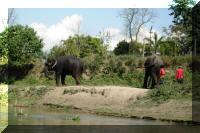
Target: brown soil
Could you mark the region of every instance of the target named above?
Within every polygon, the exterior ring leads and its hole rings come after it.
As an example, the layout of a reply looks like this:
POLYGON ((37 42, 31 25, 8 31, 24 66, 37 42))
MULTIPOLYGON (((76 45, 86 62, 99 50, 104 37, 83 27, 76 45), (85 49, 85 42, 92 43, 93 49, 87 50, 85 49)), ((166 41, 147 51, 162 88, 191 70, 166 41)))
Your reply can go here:
POLYGON ((192 116, 192 101, 188 100, 170 100, 164 103, 160 104, 154 104, 141 99, 141 97, 145 96, 149 90, 140 88, 123 87, 115 86, 94 86, 96 87, 88 86, 68 86, 66 87, 57 87, 53 88, 45 94, 45 96, 41 99, 39 104, 43 105, 48 104, 63 106, 67 106, 72 105, 77 108, 84 110, 110 110, 124 114, 128 114, 134 116, 148 116, 153 117, 157 119, 166 119, 187 120, 191 120, 192 116))
POLYGON ((135 88, 128 87, 108 86, 97 86, 93 87, 89 86, 69 86, 67 87, 57 87, 53 89, 46 93, 46 94, 42 99, 40 103, 41 104, 54 104, 63 106, 72 105, 80 108, 93 109, 97 109, 101 108, 106 109, 120 110, 125 108, 129 103, 128 101, 137 99, 137 97, 141 97, 145 95, 146 94, 148 90, 147 89, 135 88))

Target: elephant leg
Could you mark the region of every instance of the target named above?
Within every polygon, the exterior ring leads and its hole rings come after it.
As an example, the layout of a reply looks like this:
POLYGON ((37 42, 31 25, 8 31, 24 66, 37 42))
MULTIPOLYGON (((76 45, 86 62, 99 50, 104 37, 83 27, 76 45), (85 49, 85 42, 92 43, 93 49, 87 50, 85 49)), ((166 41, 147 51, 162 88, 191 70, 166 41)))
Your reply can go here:
POLYGON ((56 85, 59 86, 60 74, 61 73, 56 72, 56 85))
POLYGON ((80 77, 76 75, 73 75, 73 77, 76 81, 76 85, 80 85, 81 84, 80 79, 80 77))
POLYGON ((152 75, 152 82, 151 89, 153 89, 158 82, 158 78, 156 73, 153 72, 152 75))
POLYGON ((149 69, 145 69, 145 74, 144 81, 143 88, 147 88, 147 85, 148 79, 150 75, 149 69))
POLYGON ((153 77, 149 76, 147 84, 148 87, 151 86, 152 80, 152 78, 153 77))
POLYGON ((61 81, 62 85, 67 85, 65 83, 65 79, 66 75, 64 74, 62 74, 61 77, 61 81))
POLYGON ((79 76, 75 76, 76 84, 77 85, 81 85, 80 78, 79 76))

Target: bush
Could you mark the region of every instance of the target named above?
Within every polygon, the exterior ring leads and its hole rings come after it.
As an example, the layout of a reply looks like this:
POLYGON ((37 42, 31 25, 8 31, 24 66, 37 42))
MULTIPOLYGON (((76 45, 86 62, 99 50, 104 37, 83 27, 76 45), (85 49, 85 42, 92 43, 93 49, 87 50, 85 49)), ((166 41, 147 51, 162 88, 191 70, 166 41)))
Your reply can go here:
POLYGON ((169 99, 187 98, 191 98, 192 96, 192 75, 191 70, 186 70, 184 76, 184 83, 182 84, 178 84, 177 81, 174 81, 174 75, 170 74, 165 76, 165 83, 164 85, 156 86, 156 88, 148 92, 150 93, 145 97, 148 98, 149 98, 156 102, 160 102, 158 103, 165 101, 169 99))
POLYGON ((9 64, 11 64, 18 67, 18 66, 22 66, 34 62, 39 58, 42 56, 42 50, 43 44, 42 39, 41 39, 37 36, 35 30, 27 26, 17 25, 13 25, 15 26, 10 26, 8 29, 8 38, 6 43, 10 45, 8 45, 9 54, 8 52, 9 60, 9 64))

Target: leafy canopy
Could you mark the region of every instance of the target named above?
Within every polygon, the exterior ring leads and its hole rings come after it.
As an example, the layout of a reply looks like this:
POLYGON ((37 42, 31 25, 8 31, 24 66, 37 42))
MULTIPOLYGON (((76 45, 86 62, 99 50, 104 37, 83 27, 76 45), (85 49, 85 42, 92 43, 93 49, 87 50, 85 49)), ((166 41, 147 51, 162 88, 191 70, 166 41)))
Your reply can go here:
POLYGON ((37 58, 41 57, 42 53, 42 49, 43 45, 42 39, 41 39, 37 36, 35 30, 27 26, 17 25, 13 25, 15 26, 10 26, 8 29, 8 39, 4 42, 8 44, 9 44, 8 47, 9 52, 8 55, 9 59, 9 63, 13 65, 20 66, 27 64, 28 64, 37 60, 37 58))

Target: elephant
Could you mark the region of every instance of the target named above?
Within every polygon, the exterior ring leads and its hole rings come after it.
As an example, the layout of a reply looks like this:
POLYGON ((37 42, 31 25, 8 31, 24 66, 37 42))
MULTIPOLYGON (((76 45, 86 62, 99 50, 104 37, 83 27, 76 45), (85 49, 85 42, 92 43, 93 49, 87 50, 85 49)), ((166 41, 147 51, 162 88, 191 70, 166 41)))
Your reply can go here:
POLYGON ((66 55, 68 56, 63 56, 56 58, 48 58, 45 64, 44 69, 45 76, 50 79, 52 79, 53 78, 49 77, 49 71, 55 71, 56 85, 59 86, 59 85, 60 75, 61 77, 61 81, 62 85, 65 85, 65 79, 66 75, 71 75, 76 81, 76 85, 81 85, 80 78, 83 72, 83 62, 78 59, 77 58, 70 55, 66 55))
POLYGON ((162 60, 159 56, 155 55, 152 55, 148 57, 147 58, 144 65, 145 67, 145 74, 143 88, 147 88, 149 85, 151 81, 151 88, 152 90, 155 86, 155 85, 159 83, 160 77, 160 68, 165 66, 164 65, 164 64, 162 60), (150 76, 150 80, 149 78, 150 76))

